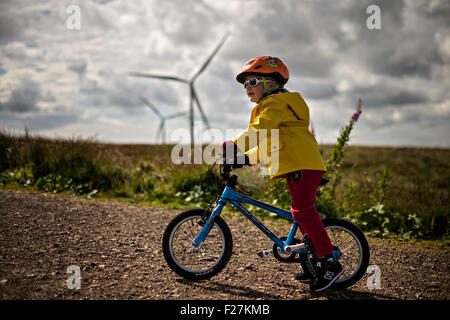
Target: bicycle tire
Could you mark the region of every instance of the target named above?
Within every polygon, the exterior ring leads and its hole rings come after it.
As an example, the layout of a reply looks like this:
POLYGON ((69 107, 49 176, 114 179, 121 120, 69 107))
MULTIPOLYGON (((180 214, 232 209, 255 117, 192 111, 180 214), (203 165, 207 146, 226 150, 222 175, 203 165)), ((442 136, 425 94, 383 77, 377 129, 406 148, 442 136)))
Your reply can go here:
MULTIPOLYGON (((370 258, 370 249, 366 238, 361 230, 350 222, 339 219, 324 219, 323 223, 335 248, 339 248, 342 252, 342 256, 339 260, 344 268, 344 273, 330 288, 338 290, 347 288, 359 281, 366 272, 370 258), (338 244, 331 234, 333 229, 340 230, 349 234, 351 237, 349 241, 353 239, 357 244, 359 255, 358 257, 354 257, 354 251, 350 251, 350 247, 345 248, 339 247, 339 242, 338 244)), ((308 270, 311 274, 315 274, 314 262, 316 258, 313 254, 303 255, 301 262, 303 270, 308 270)))
POLYGON ((192 209, 181 213, 174 218, 167 226, 163 235, 162 246, 164 257, 169 267, 177 274, 184 278, 196 281, 211 278, 222 270, 226 265, 231 257, 233 244, 231 232, 225 221, 219 216, 215 218, 213 227, 203 245, 196 251, 191 245, 191 242, 202 228, 198 223, 202 218, 204 211, 203 209, 192 209), (219 252, 215 253, 217 256, 212 263, 198 269, 189 266, 182 258, 189 260, 194 264, 198 261, 199 265, 203 261, 213 260, 207 251, 208 247, 212 247, 219 243, 214 242, 219 237, 221 247, 219 252), (188 234, 185 231, 183 235, 187 239, 181 239, 175 238, 176 234, 187 221, 194 230, 188 234), (174 248, 174 245, 181 245, 180 250, 174 248), (178 240, 182 240, 182 243, 178 243, 178 240))

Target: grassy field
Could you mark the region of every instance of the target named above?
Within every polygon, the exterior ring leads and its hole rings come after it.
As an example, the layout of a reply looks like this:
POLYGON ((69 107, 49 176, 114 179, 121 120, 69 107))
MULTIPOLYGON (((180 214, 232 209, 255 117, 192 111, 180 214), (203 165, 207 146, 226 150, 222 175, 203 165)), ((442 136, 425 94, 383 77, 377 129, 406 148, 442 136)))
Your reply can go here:
MULTIPOLYGON (((173 145, 128 145, 102 144, 91 140, 75 139, 50 140, 34 135, 14 136, 3 130, 0 134, 0 186, 11 188, 25 188, 55 193, 66 193, 82 196, 121 200, 151 205, 185 208, 205 205, 214 199, 221 187, 217 169, 210 173, 208 165, 175 165, 170 158, 173 145)), ((337 178, 334 191, 330 183, 319 190, 317 206, 323 217, 340 217, 350 220, 372 235, 408 239, 430 239, 448 242, 449 229, 450 149, 430 148, 409 148, 346 146, 343 160, 335 174, 337 178)), ((239 190, 251 196, 289 210, 290 198, 286 181, 271 181, 258 175, 258 167, 247 167, 237 171, 239 178, 239 190)), ((324 144, 320 148, 325 161, 329 159, 333 146, 324 144)), ((249 208, 256 215, 265 216, 258 208, 249 208)))

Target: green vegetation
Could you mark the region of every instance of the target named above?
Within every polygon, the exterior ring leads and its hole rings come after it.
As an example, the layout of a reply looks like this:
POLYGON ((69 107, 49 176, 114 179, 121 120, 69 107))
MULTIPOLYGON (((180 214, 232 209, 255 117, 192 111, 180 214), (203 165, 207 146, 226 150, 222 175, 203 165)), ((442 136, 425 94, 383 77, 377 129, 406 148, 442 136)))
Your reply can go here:
MULTIPOLYGON (((48 192, 111 199, 169 207, 186 208, 205 205, 214 200, 221 190, 221 183, 217 170, 210 171, 209 165, 174 165, 170 159, 170 153, 173 145, 125 145, 101 144, 89 139, 48 139, 27 133, 22 136, 15 136, 4 130, 0 130, 0 185, 9 188, 23 188, 48 192)), ((323 217, 340 217, 355 223, 367 233, 377 236, 407 239, 421 239, 440 240, 448 244, 449 229, 450 149, 432 148, 406 148, 346 146, 353 124, 356 120, 343 127, 336 146, 321 146, 322 157, 327 160, 328 174, 332 181, 319 189, 317 207, 323 217)), ((257 167, 247 167, 237 171, 240 191, 261 200, 289 210, 290 196, 285 180, 271 180, 260 176, 257 167)), ((256 208, 248 208, 257 215, 270 218, 266 213, 256 208)))

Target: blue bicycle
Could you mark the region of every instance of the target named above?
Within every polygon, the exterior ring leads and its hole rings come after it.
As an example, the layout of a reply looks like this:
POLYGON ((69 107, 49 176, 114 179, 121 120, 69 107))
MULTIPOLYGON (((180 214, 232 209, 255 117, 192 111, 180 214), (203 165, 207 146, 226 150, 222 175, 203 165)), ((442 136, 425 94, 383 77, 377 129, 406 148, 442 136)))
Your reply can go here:
MULTIPOLYGON (((233 244, 231 232, 227 224, 220 216, 225 205, 229 202, 268 237, 274 242, 272 250, 263 250, 257 254, 262 257, 272 254, 278 261, 289 263, 298 262, 302 265, 303 271, 315 278, 314 262, 316 258, 312 243, 306 235, 300 239, 296 238, 298 224, 294 221, 290 212, 280 209, 237 192, 233 189, 237 184, 237 175, 229 175, 236 166, 228 164, 220 164, 220 175, 226 185, 221 195, 206 209, 194 209, 183 212, 176 216, 168 225, 163 236, 163 252, 166 262, 173 271, 182 277, 192 280, 201 280, 210 278, 220 272, 226 265, 231 257, 233 244), (242 203, 247 203, 278 215, 282 218, 292 223, 290 231, 286 237, 279 238, 274 234, 259 220, 244 207, 242 203)), ((334 256, 338 258, 344 269, 344 274, 330 287, 334 289, 344 289, 354 284, 365 274, 369 261, 369 248, 367 240, 361 230, 349 222, 338 219, 324 219, 323 223, 333 244, 334 256)), ((321 185, 327 183, 328 179, 323 179, 321 185)))

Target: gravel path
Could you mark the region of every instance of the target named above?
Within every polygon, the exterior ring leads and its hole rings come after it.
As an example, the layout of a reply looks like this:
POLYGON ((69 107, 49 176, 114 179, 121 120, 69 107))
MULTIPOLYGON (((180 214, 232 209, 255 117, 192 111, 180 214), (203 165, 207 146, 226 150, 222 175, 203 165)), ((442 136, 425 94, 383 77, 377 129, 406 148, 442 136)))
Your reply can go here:
MULTIPOLYGON (((369 289, 367 283, 368 274, 349 289, 341 291, 328 290, 320 294, 311 293, 308 286, 300 284, 293 279, 293 274, 301 268, 295 264, 283 264, 271 257, 263 260, 256 255, 256 251, 271 248, 271 242, 249 222, 241 217, 224 217, 231 229, 235 245, 232 257, 226 268, 218 275, 209 280, 193 282, 182 279, 171 271, 166 264, 162 254, 161 245, 162 235, 167 224, 179 211, 114 202, 2 189, 0 193, 0 299, 228 299, 240 300, 245 299, 321 299, 380 299, 384 300, 409 299, 450 299, 450 275, 450 252, 448 248, 409 244, 391 240, 369 238, 371 253, 370 265, 377 265, 381 273, 381 289, 369 289), (81 274, 80 289, 68 289, 67 280, 72 274, 67 273, 68 266, 78 266, 81 274)), ((269 228, 278 231, 288 230, 289 226, 278 222, 268 222, 269 228)))

